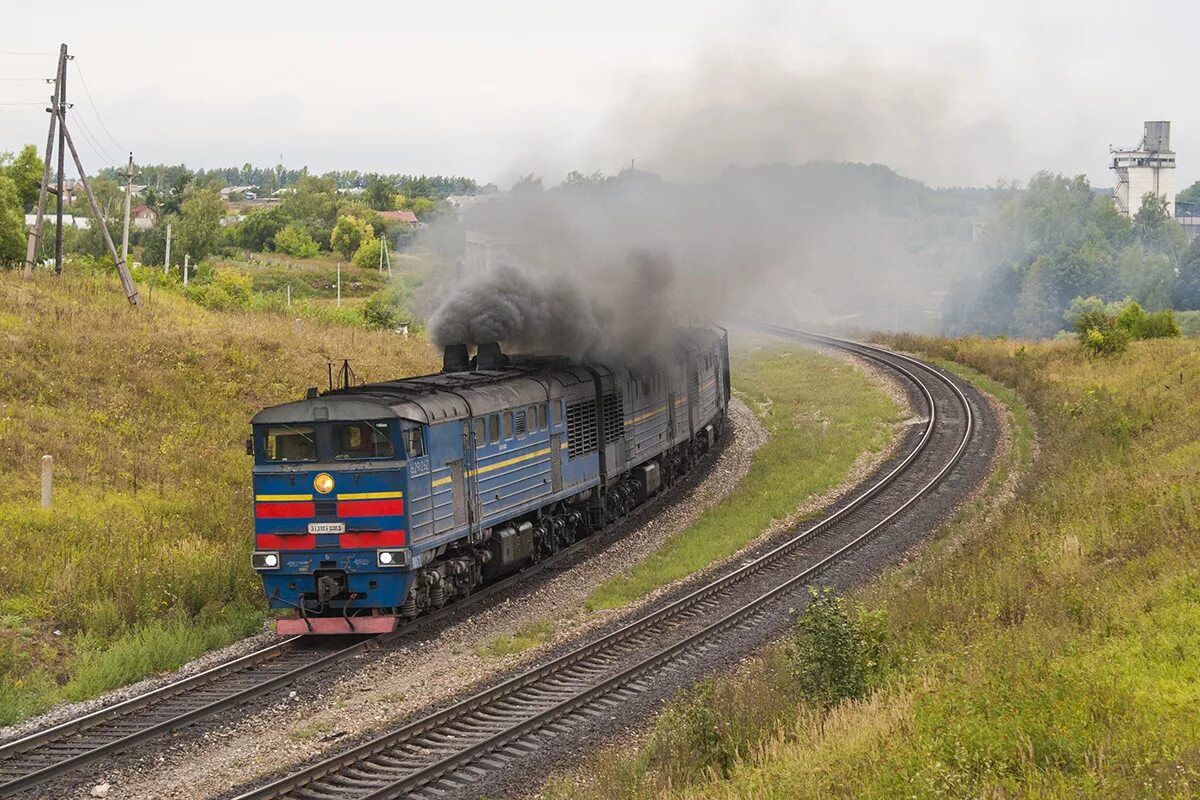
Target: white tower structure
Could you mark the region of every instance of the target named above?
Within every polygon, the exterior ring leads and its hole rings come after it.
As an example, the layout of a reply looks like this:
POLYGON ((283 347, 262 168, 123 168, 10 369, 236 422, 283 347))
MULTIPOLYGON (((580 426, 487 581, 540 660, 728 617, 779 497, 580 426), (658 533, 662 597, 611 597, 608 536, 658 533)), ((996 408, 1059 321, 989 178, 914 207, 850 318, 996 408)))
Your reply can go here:
POLYGON ((1168 215, 1173 217, 1175 209, 1175 153, 1170 148, 1170 121, 1146 121, 1144 137, 1137 149, 1109 149, 1113 157, 1111 169, 1116 173, 1115 200, 1119 211, 1129 217, 1135 216, 1141 207, 1143 197, 1148 191, 1166 198, 1168 215))

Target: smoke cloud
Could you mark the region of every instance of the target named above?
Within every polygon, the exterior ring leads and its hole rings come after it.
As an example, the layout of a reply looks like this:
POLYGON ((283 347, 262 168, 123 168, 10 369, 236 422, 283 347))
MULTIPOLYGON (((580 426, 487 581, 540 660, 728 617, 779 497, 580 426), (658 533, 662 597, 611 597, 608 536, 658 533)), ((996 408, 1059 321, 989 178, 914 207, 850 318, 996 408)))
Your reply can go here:
POLYGON ((938 328, 942 298, 970 264, 974 226, 990 204, 991 189, 934 188, 903 175, 909 170, 948 186, 990 181, 1020 160, 1010 129, 990 111, 961 100, 968 93, 953 69, 906 73, 857 65, 811 73, 790 72, 769 56, 740 59, 709 57, 681 80, 648 81, 608 115, 592 141, 577 145, 568 160, 578 164, 638 161, 615 176, 569 174, 562 184, 547 188, 530 175, 497 199, 479 202, 464 215, 456 235, 485 232, 512 243, 505 266, 481 272, 466 252, 462 279, 452 286, 430 322, 435 342, 499 341, 525 349, 589 358, 636 360, 663 348, 674 325, 751 315, 811 325, 928 331, 938 328))

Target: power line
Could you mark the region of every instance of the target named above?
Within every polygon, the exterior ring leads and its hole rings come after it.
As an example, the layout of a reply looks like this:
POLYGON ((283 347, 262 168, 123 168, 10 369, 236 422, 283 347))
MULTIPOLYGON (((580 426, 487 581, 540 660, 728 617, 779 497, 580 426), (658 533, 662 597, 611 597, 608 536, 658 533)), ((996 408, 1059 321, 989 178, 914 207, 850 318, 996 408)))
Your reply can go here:
POLYGON ((0 77, 0 82, 37 82, 52 83, 53 79, 42 78, 38 77, 0 77))
POLYGON ((0 51, 0 55, 21 56, 36 56, 40 57, 47 56, 54 56, 58 53, 50 52, 13 51, 0 51))
POLYGON ((126 152, 127 148, 118 143, 109 131, 102 118, 95 103, 89 88, 79 65, 77 56, 73 61, 76 71, 84 88, 85 93, 91 106, 96 114, 98 122, 112 143, 117 147, 119 151, 126 152))
MULTIPOLYGON (((84 141, 97 157, 104 162, 106 166, 117 168, 111 155, 99 142, 98 138, 91 129, 83 115, 76 110, 72 116, 72 120, 80 123, 81 127, 81 131, 84 135, 84 141)), ((73 106, 71 110, 75 110, 73 106)))

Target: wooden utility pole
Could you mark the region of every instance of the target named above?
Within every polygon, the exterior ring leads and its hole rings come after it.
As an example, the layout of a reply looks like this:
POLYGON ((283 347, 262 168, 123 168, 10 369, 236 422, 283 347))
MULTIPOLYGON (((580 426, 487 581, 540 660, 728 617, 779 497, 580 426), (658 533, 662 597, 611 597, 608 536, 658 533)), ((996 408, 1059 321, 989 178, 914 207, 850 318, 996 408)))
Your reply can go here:
MULTIPOLYGON (((79 175, 79 182, 84 188, 95 222, 100 225, 106 247, 114 261, 124 290, 131 304, 140 307, 141 301, 134 283, 124 260, 119 257, 97 202, 85 177, 86 173, 72 139, 66 127, 62 106, 56 104, 55 110, 59 117, 58 121, 60 137, 64 137, 79 175)), ((60 241, 57 256, 61 257, 60 241)), ((61 161, 62 152, 58 153, 61 161)))
POLYGON ((60 47, 59 66, 55 110, 55 114, 58 118, 59 135, 58 140, 58 165, 56 209, 55 272, 61 276, 63 260, 62 244, 63 206, 64 201, 65 145, 66 134, 64 122, 67 103, 66 96, 66 67, 69 56, 67 46, 64 42, 60 47))
POLYGON ((51 98, 51 106, 46 109, 50 116, 46 148, 44 152, 44 160, 42 177, 39 188, 34 227, 30 233, 27 244, 27 253, 24 268, 24 278, 28 279, 32 276, 32 272, 40 246, 43 229, 46 200, 51 175, 52 155, 57 116, 53 112, 53 105, 56 101, 58 89, 58 73, 54 79, 55 93, 51 98))
POLYGON ((132 180, 134 172, 133 167, 132 153, 130 153, 128 163, 126 175, 127 181, 124 204, 124 212, 123 233, 121 253, 121 261, 127 263, 131 206, 131 194, 132 180))

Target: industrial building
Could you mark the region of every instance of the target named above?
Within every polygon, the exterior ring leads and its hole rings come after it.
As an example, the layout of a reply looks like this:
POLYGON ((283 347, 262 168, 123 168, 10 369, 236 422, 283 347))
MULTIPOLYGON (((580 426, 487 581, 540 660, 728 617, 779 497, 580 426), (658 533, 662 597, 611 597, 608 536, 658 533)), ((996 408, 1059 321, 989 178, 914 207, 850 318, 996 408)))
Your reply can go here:
POLYGON ((1112 168, 1116 176, 1114 195, 1118 210, 1131 218, 1141 209, 1143 195, 1151 192, 1166 198, 1168 216, 1175 216, 1175 153, 1170 148, 1170 121, 1146 121, 1143 138, 1139 146, 1133 149, 1109 148, 1112 155, 1112 168))

